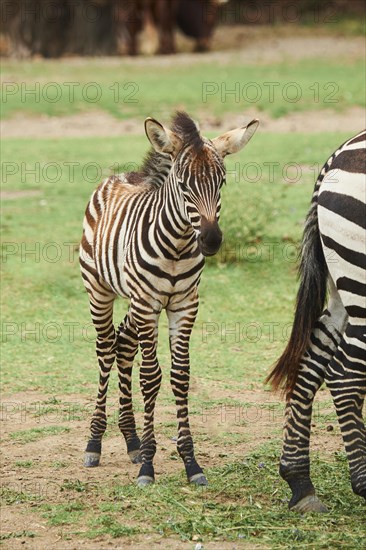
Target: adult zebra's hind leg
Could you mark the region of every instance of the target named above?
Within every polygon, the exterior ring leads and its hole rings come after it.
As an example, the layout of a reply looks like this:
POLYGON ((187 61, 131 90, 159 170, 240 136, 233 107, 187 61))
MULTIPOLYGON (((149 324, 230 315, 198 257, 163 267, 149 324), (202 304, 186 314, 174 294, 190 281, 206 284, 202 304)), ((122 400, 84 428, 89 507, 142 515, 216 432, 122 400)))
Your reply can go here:
POLYGON ((140 447, 140 441, 137 435, 132 403, 132 394, 131 390, 133 361, 138 350, 138 336, 136 328, 133 323, 129 312, 126 316, 117 331, 117 362, 119 381, 119 389, 120 393, 119 402, 119 428, 125 439, 127 447, 127 452, 132 462, 137 463, 141 462, 140 447))
POLYGON ((346 451, 348 457, 353 491, 366 499, 366 432, 362 414, 363 405, 366 393, 366 326, 354 325, 350 322, 347 327, 338 349, 327 370, 326 377, 326 382, 331 392, 337 413, 346 451))
POLYGON ((198 310, 198 299, 196 295, 188 304, 185 298, 184 306, 180 303, 169 306, 167 313, 169 321, 170 343, 172 361, 171 374, 171 385, 175 397, 177 410, 178 428, 177 450, 184 463, 189 482, 201 486, 206 486, 208 483, 202 469, 197 462, 194 455, 194 447, 190 429, 188 411, 188 399, 190 368, 189 357, 189 340, 198 310))
POLYGON ((327 366, 338 346, 347 316, 337 291, 331 280, 331 293, 328 308, 317 322, 311 335, 310 344, 302 359, 295 387, 286 406, 286 411, 283 447, 280 462, 280 475, 289 485, 292 491, 292 497, 288 507, 293 511, 304 512, 314 511, 319 512, 327 512, 326 508, 317 497, 310 476, 310 464, 309 453, 311 420, 313 401, 316 393, 323 382, 327 366))

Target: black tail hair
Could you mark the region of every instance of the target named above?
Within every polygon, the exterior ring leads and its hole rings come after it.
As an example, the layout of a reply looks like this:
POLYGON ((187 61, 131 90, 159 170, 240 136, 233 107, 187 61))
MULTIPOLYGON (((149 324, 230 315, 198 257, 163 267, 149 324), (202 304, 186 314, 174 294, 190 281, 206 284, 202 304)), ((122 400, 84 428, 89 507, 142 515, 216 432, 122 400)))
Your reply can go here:
POLYGON ((274 390, 280 389, 290 397, 297 380, 301 359, 309 344, 310 337, 316 321, 323 311, 326 295, 328 269, 321 243, 317 215, 318 192, 320 184, 318 179, 313 196, 312 206, 307 217, 303 237, 301 251, 301 260, 299 270, 300 285, 297 295, 294 321, 289 341, 284 351, 273 367, 265 382, 270 382, 274 390))

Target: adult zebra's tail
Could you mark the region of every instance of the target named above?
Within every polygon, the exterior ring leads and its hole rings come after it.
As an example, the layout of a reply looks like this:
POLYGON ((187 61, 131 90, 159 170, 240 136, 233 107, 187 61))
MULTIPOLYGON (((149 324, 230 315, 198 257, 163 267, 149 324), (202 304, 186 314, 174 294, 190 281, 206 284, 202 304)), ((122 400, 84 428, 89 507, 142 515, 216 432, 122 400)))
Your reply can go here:
POLYGON ((294 388, 297 378, 301 359, 307 348, 315 323, 322 313, 324 306, 326 294, 328 270, 320 238, 317 213, 319 188, 326 172, 329 168, 328 162, 322 170, 315 187, 312 199, 312 205, 307 217, 303 235, 301 251, 301 260, 299 270, 300 285, 297 295, 294 321, 289 341, 284 351, 265 381, 270 383, 275 391, 280 388, 289 396, 294 388))

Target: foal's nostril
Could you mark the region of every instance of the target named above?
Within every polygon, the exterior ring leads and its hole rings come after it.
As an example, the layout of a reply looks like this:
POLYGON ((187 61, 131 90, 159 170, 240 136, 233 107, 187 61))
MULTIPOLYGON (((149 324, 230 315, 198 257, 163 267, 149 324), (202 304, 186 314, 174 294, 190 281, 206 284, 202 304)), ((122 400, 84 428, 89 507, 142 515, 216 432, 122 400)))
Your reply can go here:
POLYGON ((207 235, 201 237, 201 240, 203 244, 206 248, 213 249, 218 248, 221 244, 222 240, 222 236, 221 232, 213 232, 213 231, 206 234, 207 235))
POLYGON ((199 239, 199 243, 202 253, 206 256, 210 255, 214 255, 219 249, 222 241, 222 233, 218 225, 217 221, 212 222, 208 222, 204 217, 201 223, 201 233, 199 239))

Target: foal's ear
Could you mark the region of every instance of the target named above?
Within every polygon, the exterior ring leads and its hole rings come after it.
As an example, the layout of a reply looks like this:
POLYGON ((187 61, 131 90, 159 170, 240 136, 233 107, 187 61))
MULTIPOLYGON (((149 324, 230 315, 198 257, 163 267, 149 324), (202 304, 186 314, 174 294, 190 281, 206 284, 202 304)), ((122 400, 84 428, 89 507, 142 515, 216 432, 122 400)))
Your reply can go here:
POLYGON ((168 153, 175 157, 182 146, 182 142, 180 138, 174 133, 162 125, 156 120, 152 118, 147 118, 145 121, 145 131, 148 138, 151 144, 156 151, 160 153, 168 153))
POLYGON ((224 157, 229 154, 236 153, 240 151, 244 147, 254 134, 258 127, 259 123, 258 119, 253 119, 247 126, 240 128, 235 129, 224 134, 212 140, 215 147, 221 156, 224 157))

